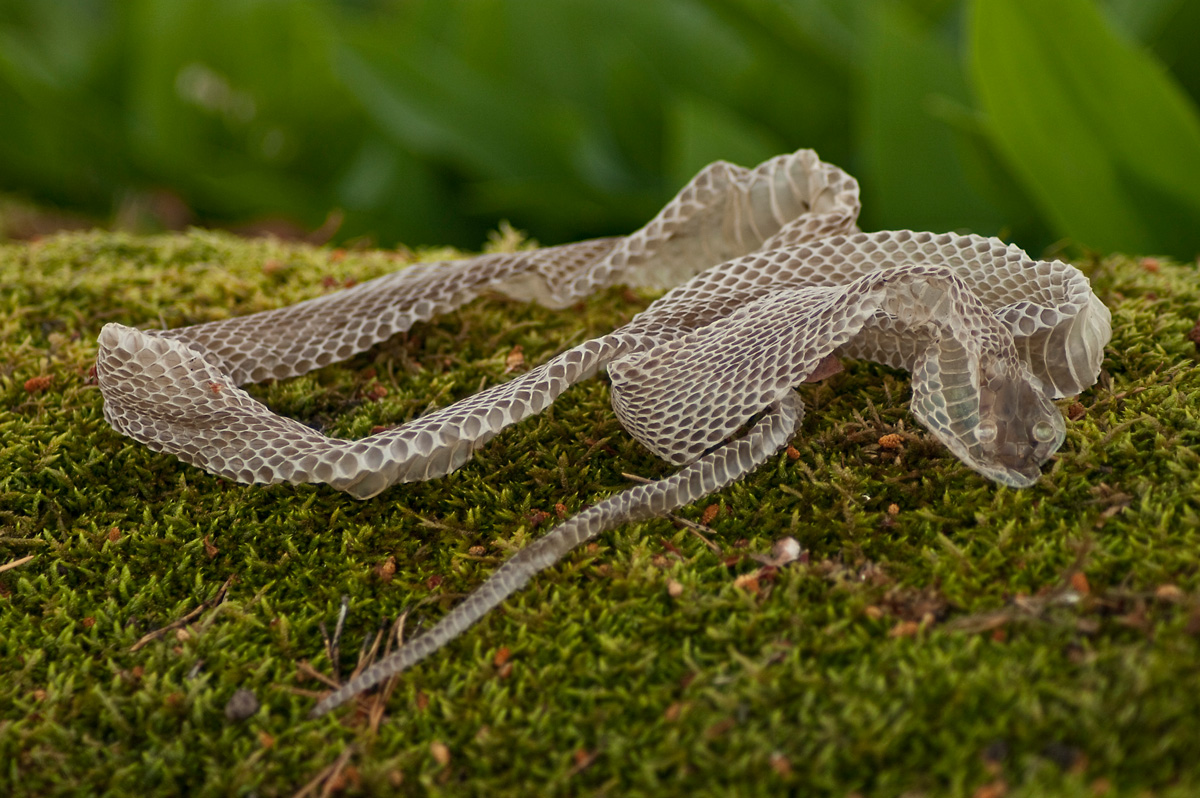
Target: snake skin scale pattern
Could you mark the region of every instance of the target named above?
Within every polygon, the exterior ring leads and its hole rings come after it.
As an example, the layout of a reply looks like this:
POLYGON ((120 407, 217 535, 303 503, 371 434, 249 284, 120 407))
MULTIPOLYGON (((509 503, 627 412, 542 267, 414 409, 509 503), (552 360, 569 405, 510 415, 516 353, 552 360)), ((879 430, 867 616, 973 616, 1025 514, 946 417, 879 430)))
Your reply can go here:
POLYGON ((324 713, 439 649, 579 543, 616 526, 683 506, 747 474, 788 443, 804 412, 795 389, 831 357, 871 360, 912 372, 912 414, 969 467, 998 483, 1023 488, 1038 480, 1041 466, 1064 442, 1065 421, 1050 400, 1076 394, 1096 382, 1111 329, 1111 316, 1080 271, 1062 262, 1033 260, 1015 246, 980 236, 903 231, 862 233, 856 227, 860 196, 855 179, 805 149, 767 161, 751 170, 718 161, 701 171, 652 221, 631 236, 414 266, 331 295, 253 315, 161 332, 108 323, 101 332, 97 371, 107 421, 124 435, 218 475, 244 483, 323 482, 365 500, 398 483, 429 479, 453 472, 502 429, 543 410, 571 385, 607 368, 614 410, 622 426, 649 451, 683 468, 671 477, 624 491, 576 515, 512 558, 443 620, 321 701, 313 714, 324 713), (236 386, 244 383, 292 377, 351 356, 490 291, 562 309, 614 283, 670 290, 624 327, 575 347, 520 376, 402 425, 353 442, 333 439, 275 413, 236 386))

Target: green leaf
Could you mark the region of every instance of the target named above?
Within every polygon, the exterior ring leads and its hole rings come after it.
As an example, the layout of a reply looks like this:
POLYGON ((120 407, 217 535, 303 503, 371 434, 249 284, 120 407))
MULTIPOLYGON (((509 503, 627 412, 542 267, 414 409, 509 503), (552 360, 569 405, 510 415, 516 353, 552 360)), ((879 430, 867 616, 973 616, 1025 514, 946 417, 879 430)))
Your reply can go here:
POLYGON ((1110 0, 1109 14, 1117 28, 1130 31, 1131 35, 1151 48, 1157 58, 1167 67, 1183 89, 1188 92, 1193 102, 1200 102, 1200 60, 1195 57, 1197 40, 1200 36, 1200 3, 1188 0, 1110 0))
POLYGON ((1200 249, 1200 120, 1195 107, 1152 56, 1117 37, 1091 0, 976 0, 971 26, 971 63, 974 81, 999 150, 1060 234, 1104 251, 1163 252, 1191 259, 1200 249))
POLYGON ((1163 20, 1175 14, 1188 0, 1101 0, 1101 7, 1116 27, 1140 41, 1147 41, 1148 36, 1160 28, 1163 20))
POLYGON ((1023 185, 1019 183, 999 154, 986 126, 982 113, 975 109, 945 97, 939 97, 931 103, 930 113, 945 123, 951 132, 958 157, 967 182, 978 189, 989 205, 997 209, 1003 224, 998 230, 987 230, 1008 241, 1014 241, 1030 252, 1041 252, 1055 243, 1055 237, 1047 227, 1039 213, 1036 205, 1023 185))
POLYGON ((112 184, 128 179, 129 169, 120 151, 120 118, 115 87, 120 55, 111 38, 116 25, 87 0, 65 0, 61 3, 39 3, 34 0, 11 0, 0 4, 0 140, 0 184, 39 196, 42 201, 73 203, 108 202, 112 184))
POLYGON ((991 234, 1001 227, 1001 213, 982 197, 969 179, 955 131, 941 113, 946 104, 968 104, 969 91, 952 48, 917 13, 902 6, 878 3, 864 34, 862 85, 858 135, 862 164, 864 227, 869 229, 966 230, 991 234))
POLYGON ((768 130, 741 116, 731 109, 695 96, 682 95, 675 98, 671 111, 671 133, 668 144, 668 165, 671 182, 676 185, 682 185, 706 165, 716 160, 724 160, 737 164, 754 165, 786 150, 786 146, 768 130))

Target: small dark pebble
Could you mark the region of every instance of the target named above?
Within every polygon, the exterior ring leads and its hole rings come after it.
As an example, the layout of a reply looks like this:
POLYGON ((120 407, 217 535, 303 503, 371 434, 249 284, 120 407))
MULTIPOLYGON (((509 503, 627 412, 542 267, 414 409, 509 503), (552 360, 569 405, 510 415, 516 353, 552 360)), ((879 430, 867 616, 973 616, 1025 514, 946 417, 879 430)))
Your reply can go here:
POLYGON ((1069 770, 1079 759, 1082 752, 1076 747, 1060 742, 1053 742, 1046 745, 1041 752, 1043 756, 1056 764, 1061 770, 1069 770))
POLYGON ((250 718, 258 711, 260 704, 252 690, 242 688, 235 692, 226 705, 224 711, 227 718, 231 721, 241 721, 250 718))
POLYGON ((1009 757, 1009 745, 1003 740, 994 740, 985 747, 982 753, 983 758, 989 762, 1000 764, 1004 763, 1009 757))
POLYGON ((1193 342, 1198 352, 1200 352, 1200 321, 1199 319, 1193 329, 1186 335, 1187 339, 1193 342))

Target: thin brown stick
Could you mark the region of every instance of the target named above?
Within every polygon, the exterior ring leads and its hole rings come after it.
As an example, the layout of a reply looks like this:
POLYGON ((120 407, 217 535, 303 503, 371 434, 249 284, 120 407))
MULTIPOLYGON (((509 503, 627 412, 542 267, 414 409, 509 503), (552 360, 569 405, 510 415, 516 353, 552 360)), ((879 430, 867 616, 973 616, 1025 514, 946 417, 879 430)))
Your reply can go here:
POLYGON ((334 689, 341 687, 340 682, 318 671, 306 660, 301 660, 297 665, 297 670, 301 675, 315 679, 334 689))
POLYGON ((36 555, 27 555, 27 556, 11 561, 1 566, 0 567, 0 572, 2 572, 19 567, 33 560, 36 555))
POLYGON ((340 643, 349 606, 349 596, 344 594, 341 598, 339 613, 332 640, 330 644, 330 656, 334 678, 340 680, 340 643))
POLYGON ((1056 585, 1044 595, 1015 597, 1008 606, 959 618, 945 623, 942 628, 948 631, 974 633, 990 631, 1015 621, 1039 619, 1050 607, 1075 604, 1079 598, 1072 585, 1071 578, 1076 572, 1082 572, 1094 545, 1089 537, 1078 543, 1074 561, 1061 575, 1056 585))
POLYGON ((217 605, 223 601, 229 587, 237 575, 231 575, 220 588, 213 597, 205 601, 181 618, 161 628, 148 633, 141 638, 130 648, 130 653, 135 652, 145 645, 160 637, 167 632, 184 626, 197 618, 208 609, 217 605))
POLYGON ((592 765, 599 756, 601 750, 597 749, 589 752, 580 750, 577 754, 575 762, 572 768, 567 773, 568 778, 575 776, 592 765))
POLYGON ((327 657, 331 664, 331 670, 336 670, 336 664, 333 655, 331 639, 324 620, 318 620, 318 628, 323 640, 324 650, 327 657))
POLYGON ((321 796, 327 796, 331 794, 331 786, 347 763, 354 750, 354 746, 348 746, 331 765, 326 767, 294 794, 292 798, 305 798, 321 784, 323 780, 327 782, 321 796))
MULTIPOLYGON (((375 700, 369 711, 369 730, 372 735, 376 734, 389 701, 400 680, 402 674, 396 674, 386 684, 383 690, 376 695, 375 700)), ((405 622, 410 610, 406 609, 397 619, 388 637, 387 645, 385 647, 385 658, 390 652, 392 639, 396 641, 397 648, 403 645, 403 639, 405 622)))
POLYGON ((713 552, 719 556, 723 556, 723 549, 703 534, 704 530, 713 535, 716 531, 704 525, 698 524, 674 514, 668 513, 665 517, 681 525, 705 543, 713 552))
POLYGON ((384 637, 385 629, 385 624, 381 624, 368 650, 364 645, 364 650, 360 651, 360 655, 357 663, 349 678, 352 679, 356 677, 367 667, 374 662, 380 644, 384 637))
MULTIPOLYGON (((683 526, 699 538, 715 553, 719 556, 723 554, 722 548, 707 537, 703 533, 716 534, 714 529, 696 523, 672 513, 666 513, 662 516, 683 526)), ((648 484, 654 481, 634 474, 622 472, 624 478, 643 484, 648 484)))
POLYGON ((354 746, 348 746, 336 760, 321 792, 321 798, 329 798, 332 794, 341 772, 345 768, 354 752, 354 746))

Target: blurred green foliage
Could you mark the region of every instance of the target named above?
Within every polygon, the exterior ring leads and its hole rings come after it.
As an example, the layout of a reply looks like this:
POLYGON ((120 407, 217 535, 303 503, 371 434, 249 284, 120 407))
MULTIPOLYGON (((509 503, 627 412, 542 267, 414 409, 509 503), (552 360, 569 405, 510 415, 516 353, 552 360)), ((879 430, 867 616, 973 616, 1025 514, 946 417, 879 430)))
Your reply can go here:
POLYGON ((473 246, 503 217, 547 243, 631 230, 644 221, 697 169, 718 157, 749 165, 781 152, 811 146, 864 183, 864 228, 968 229, 1005 235, 1036 251, 1063 238, 1099 249, 1193 257, 1200 249, 1200 59, 1200 3, 1190 0, 331 0, 0 0, 0 189, 40 203, 111 217, 172 197, 177 218, 229 224, 276 215, 314 230, 337 208, 345 215, 338 237, 473 246))

